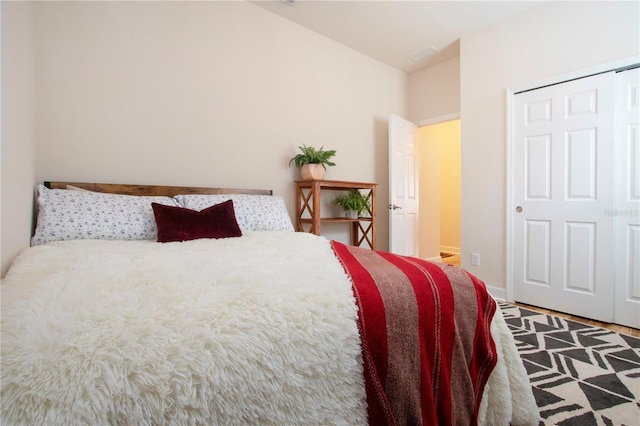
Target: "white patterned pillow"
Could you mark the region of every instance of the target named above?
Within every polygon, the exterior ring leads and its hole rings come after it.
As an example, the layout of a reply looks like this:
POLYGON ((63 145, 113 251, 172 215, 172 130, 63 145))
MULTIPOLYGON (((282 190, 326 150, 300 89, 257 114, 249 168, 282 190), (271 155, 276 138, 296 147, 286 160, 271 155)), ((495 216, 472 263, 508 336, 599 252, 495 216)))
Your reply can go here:
POLYGON ((32 246, 60 240, 95 239, 122 240, 155 240, 157 236, 157 229, 151 203, 154 202, 166 205, 177 206, 176 202, 170 197, 157 196, 137 196, 59 189, 49 189, 40 183, 38 187, 38 210, 37 227, 31 241, 32 246))
POLYGON ((184 195, 179 195, 173 198, 183 207, 199 211, 203 209, 230 199, 233 200, 236 217, 239 226, 243 232, 254 231, 295 231, 292 224, 282 197, 278 196, 239 194, 216 194, 212 195, 194 194, 188 194, 184 195))

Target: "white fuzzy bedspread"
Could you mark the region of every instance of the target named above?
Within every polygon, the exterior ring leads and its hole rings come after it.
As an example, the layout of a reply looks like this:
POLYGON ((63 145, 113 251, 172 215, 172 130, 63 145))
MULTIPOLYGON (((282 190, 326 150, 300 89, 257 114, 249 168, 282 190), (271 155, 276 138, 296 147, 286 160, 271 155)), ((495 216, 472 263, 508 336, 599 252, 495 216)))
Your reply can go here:
POLYGON ((30 248, 17 259, 2 284, 2 424, 134 424, 219 424, 366 424, 366 407, 356 309, 350 282, 326 241, 308 234, 280 233, 251 233, 239 238, 163 244, 137 241, 73 241, 30 248))
MULTIPOLYGON (((218 425, 262 424, 285 425, 366 425, 366 401, 356 307, 350 282, 326 239, 309 234, 286 232, 251 232, 239 238, 161 244, 147 241, 68 241, 29 248, 18 257, 2 282, 1 367, 1 425, 43 424, 218 425)), ((481 424, 536 424, 538 418, 528 379, 502 316, 497 312, 491 327, 501 356, 487 385, 480 411, 481 424)))

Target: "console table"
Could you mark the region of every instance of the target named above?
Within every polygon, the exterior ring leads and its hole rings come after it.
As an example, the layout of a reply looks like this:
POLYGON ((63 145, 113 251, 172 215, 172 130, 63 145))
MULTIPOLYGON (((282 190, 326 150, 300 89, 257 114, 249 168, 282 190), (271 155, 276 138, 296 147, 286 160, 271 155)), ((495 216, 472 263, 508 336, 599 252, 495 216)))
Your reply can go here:
POLYGON ((320 236, 322 223, 345 223, 351 226, 351 245, 358 246, 365 244, 370 248, 376 250, 376 183, 323 180, 300 180, 296 182, 296 231, 303 232, 310 232, 320 236), (322 190, 345 191, 356 189, 366 192, 365 196, 370 200, 370 206, 365 217, 360 217, 356 219, 349 219, 345 217, 323 217, 321 210, 321 194, 322 190))

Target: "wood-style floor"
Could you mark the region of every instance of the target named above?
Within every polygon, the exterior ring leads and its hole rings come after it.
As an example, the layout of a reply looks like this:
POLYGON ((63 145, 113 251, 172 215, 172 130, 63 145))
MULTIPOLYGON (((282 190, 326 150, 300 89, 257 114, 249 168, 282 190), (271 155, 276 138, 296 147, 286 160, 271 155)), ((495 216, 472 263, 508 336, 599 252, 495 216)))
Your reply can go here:
MULTIPOLYGON (((584 323, 589 325, 608 329, 623 334, 630 335, 637 338, 640 338, 640 330, 633 328, 615 324, 605 323, 569 314, 567 314, 546 309, 519 303, 515 304, 524 308, 550 315, 552 315, 578 322, 584 323)), ((442 259, 443 263, 459 266, 460 264, 460 255, 454 255, 442 259)))
POLYGON ((530 310, 540 312, 545 314, 552 315, 593 326, 604 328, 623 334, 629 335, 640 339, 640 330, 625 326, 597 321, 590 319, 563 313, 520 303, 514 303, 517 305, 530 310))

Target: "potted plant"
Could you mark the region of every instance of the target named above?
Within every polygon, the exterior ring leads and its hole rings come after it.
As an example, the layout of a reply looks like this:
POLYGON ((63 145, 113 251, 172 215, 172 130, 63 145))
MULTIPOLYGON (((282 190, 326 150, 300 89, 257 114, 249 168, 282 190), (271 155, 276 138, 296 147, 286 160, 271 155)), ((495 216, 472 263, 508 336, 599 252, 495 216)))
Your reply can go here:
POLYGON ((289 165, 293 163, 301 170, 301 176, 303 180, 319 180, 323 179, 326 170, 326 166, 335 166, 335 163, 329 160, 336 154, 336 150, 324 150, 322 145, 320 149, 309 146, 304 145, 297 147, 302 151, 290 160, 289 165))
POLYGON ((341 207, 345 212, 345 216, 350 219, 356 219, 364 212, 369 210, 370 206, 370 200, 357 189, 350 189, 348 193, 337 196, 333 201, 334 204, 341 207))

